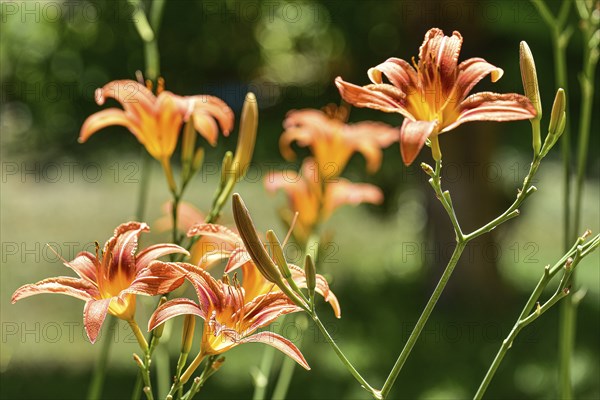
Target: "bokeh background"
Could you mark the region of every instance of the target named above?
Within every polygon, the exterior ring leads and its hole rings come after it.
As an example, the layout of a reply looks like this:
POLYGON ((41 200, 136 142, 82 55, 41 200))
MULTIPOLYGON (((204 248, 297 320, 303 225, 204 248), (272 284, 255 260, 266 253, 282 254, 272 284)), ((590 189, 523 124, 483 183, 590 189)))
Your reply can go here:
MULTIPOLYGON (((1 313, 0 394, 2 398, 83 398, 101 347, 87 343, 81 319, 82 302, 62 296, 35 297, 11 306, 10 294, 22 284, 69 273, 46 243, 68 260, 95 240, 104 242, 119 223, 133 219, 142 166, 140 145, 123 127, 108 128, 81 146, 76 139, 84 118, 100 109, 93 101, 94 89, 114 79, 134 78, 136 70, 144 70, 143 46, 133 25, 131 7, 120 1, 4 1, 0 3, 1 154, 2 158, 0 308, 1 313)), ((283 197, 266 195, 261 183, 270 168, 297 167, 283 161, 277 145, 286 111, 295 108, 318 108, 341 100, 332 80, 338 75, 353 83, 367 83, 366 69, 392 56, 408 59, 417 55, 424 34, 431 26, 460 31, 465 39, 460 59, 479 56, 506 70, 499 83, 481 82, 476 91, 522 92, 518 62, 519 41, 527 40, 536 58, 544 108, 548 117, 555 91, 550 34, 528 1, 243 1, 167 1, 165 7, 159 39, 161 73, 169 90, 184 95, 203 93, 222 97, 238 115, 247 90, 256 92, 260 108, 259 135, 253 169, 239 187, 261 230, 285 231, 276 210, 285 204, 283 197)), ((409 168, 402 166, 397 144, 385 150, 384 167, 374 175, 365 175, 363 158, 354 157, 345 175, 354 180, 374 183, 383 189, 387 198, 382 207, 344 208, 325 227, 332 238, 321 267, 342 304, 343 319, 335 320, 325 305, 320 312, 347 355, 374 385, 381 386, 452 252, 453 231, 417 164, 409 168)), ((537 184, 539 190, 521 209, 523 215, 470 245, 395 386, 392 398, 466 398, 472 395, 545 266, 562 255, 562 169, 557 148, 542 165, 537 184)), ((477 123, 464 126, 440 138, 445 160, 445 185, 452 193, 460 220, 468 232, 486 222, 509 206, 529 166, 531 152, 529 123, 517 122, 505 124, 477 123)), ((551 398, 556 396, 558 307, 523 331, 507 356, 489 390, 489 398, 551 398)), ((598 252, 580 265, 579 284, 588 292, 580 304, 573 374, 577 398, 600 398, 600 294, 598 252)), ((313 371, 296 370, 289 394, 290 398, 362 398, 366 396, 311 325, 302 332, 290 323, 283 332, 301 345, 313 371)), ((253 376, 264 348, 250 344, 229 352, 223 369, 202 389, 206 398, 250 398, 253 376)), ((104 392, 105 398, 129 398, 137 370, 130 356, 137 348, 123 323, 99 340, 114 340, 104 392)), ((594 114, 583 214, 584 228, 600 230, 598 113, 594 114)), ((218 180, 217 166, 225 151, 235 147, 236 132, 207 153, 207 166, 191 185, 185 199, 207 210, 218 180)), ((581 40, 573 11, 574 36, 568 49, 569 107, 578 116, 581 40)), ((169 196, 158 165, 153 165, 146 221, 152 226, 169 196)), ((354 108, 349 121, 378 120, 399 126, 401 116, 354 108)), ((179 344, 179 324, 172 325, 171 354, 175 357, 179 344)), ((140 322, 144 325, 154 300, 140 302, 140 322)), ((145 245, 167 239, 167 233, 153 232, 142 239, 145 245)), ((225 207, 223 223, 232 223, 229 206, 225 207)), ((571 129, 576 132, 578 120, 571 118, 571 129)), ((419 159, 431 159, 425 150, 419 159)))

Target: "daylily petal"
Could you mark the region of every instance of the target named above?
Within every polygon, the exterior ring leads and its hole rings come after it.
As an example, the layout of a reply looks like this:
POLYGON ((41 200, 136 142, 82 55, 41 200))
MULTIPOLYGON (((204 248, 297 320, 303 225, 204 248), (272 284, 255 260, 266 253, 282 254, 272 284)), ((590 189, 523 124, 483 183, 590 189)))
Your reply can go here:
POLYGON ((281 351, 299 364, 305 369, 310 370, 309 366, 299 349, 289 340, 279 335, 272 332, 264 331, 240 340, 238 343, 243 343, 258 342, 267 344, 281 351))
MULTIPOLYGON (((315 291, 323 296, 324 300, 330 304, 333 310, 336 317, 341 319, 341 308, 338 299, 330 289, 328 284, 325 278, 322 275, 318 274, 316 276, 316 287, 315 291)), ((289 266, 292 273, 293 279, 299 288, 306 288, 306 280, 305 273, 303 269, 295 265, 290 264, 289 266)))
POLYGON ((460 114, 456 122, 444 128, 442 132, 448 131, 465 122, 478 121, 510 121, 530 119, 536 116, 535 109, 528 98, 522 95, 512 93, 506 94, 500 94, 488 92, 482 92, 470 96, 460 104, 460 114))
POLYGON ((177 245, 173 244, 157 244, 148 247, 137 254, 136 259, 136 272, 138 272, 149 265, 153 261, 157 260, 157 259, 166 255, 179 253, 188 256, 190 255, 188 251, 181 247, 177 245))
POLYGON ((211 237, 212 238, 219 239, 229 244, 233 247, 238 247, 242 245, 242 241, 239 235, 234 232, 228 228, 224 226, 216 224, 205 223, 201 223, 193 226, 189 229, 187 235, 188 237, 199 236, 211 237))
MULTIPOLYGON (((204 252, 198 264, 199 267, 206 270, 210 269, 222 261, 230 257, 231 251, 225 250, 216 250, 214 251, 204 252)), ((212 246, 214 243, 207 243, 208 246, 212 246)))
POLYGON ((148 325, 148 330, 150 331, 154 329, 159 325, 172 318, 181 315, 195 315, 205 319, 206 315, 204 311, 197 304, 191 300, 186 298, 179 298, 177 299, 169 300, 155 310, 150 319, 148 325))
POLYGON ((120 273, 128 277, 133 277, 136 271, 135 254, 138 244, 138 238, 141 232, 148 232, 149 228, 147 224, 138 222, 130 222, 119 225, 115 230, 114 236, 106 242, 104 249, 103 262, 105 268, 104 272, 109 280, 111 280, 120 273))
POLYGON ((458 31, 454 31, 450 37, 444 35, 443 31, 437 28, 432 28, 426 33, 424 41, 419 52, 419 76, 425 81, 421 82, 427 87, 431 85, 437 86, 437 82, 430 82, 431 78, 439 79, 443 92, 439 94, 446 98, 455 83, 457 72, 457 63, 463 39, 458 31))
POLYGON ((331 213, 337 208, 343 205, 357 205, 362 203, 381 204, 384 199, 383 193, 380 188, 374 185, 363 183, 353 183, 345 179, 339 179, 338 181, 330 184, 328 188, 329 193, 328 194, 325 206, 327 212, 331 213))
POLYGON ((414 119, 411 113, 406 109, 405 104, 406 94, 399 89, 387 84, 375 84, 362 87, 343 81, 341 77, 337 77, 335 83, 343 99, 349 103, 357 107, 363 107, 370 108, 390 113, 395 112, 402 114, 406 117, 414 119))
POLYGON ((175 96, 178 107, 186 122, 193 114, 195 128, 212 146, 216 145, 218 133, 214 120, 217 120, 225 137, 228 136, 233 127, 234 121, 234 114, 230 107, 223 101, 217 97, 205 95, 199 95, 195 96, 175 96))
POLYGON ((99 297, 98 289, 95 285, 84 279, 68 277, 57 277, 45 279, 34 284, 29 284, 22 286, 13 293, 11 300, 13 304, 19 300, 34 295, 45 293, 52 293, 63 294, 86 301, 99 297))
POLYGON ((247 322, 245 331, 249 333, 253 332, 260 328, 270 324, 279 317, 287 314, 302 311, 302 309, 292 303, 286 295, 282 291, 277 291, 258 296, 248 303, 244 305, 243 310, 240 311, 247 322))
POLYGON ((120 295, 128 293, 152 296, 168 293, 176 289, 184 283, 185 276, 180 269, 175 267, 172 263, 168 263, 159 261, 154 261, 144 268, 140 270, 136 277, 129 287, 121 292, 120 295))
MULTIPOLYGON (((205 215, 189 202, 181 201, 178 206, 178 220, 177 222, 179 230, 187 232, 194 224, 202 223, 205 219, 205 215)), ((159 219, 154 222, 153 227, 156 230, 160 232, 167 231, 172 229, 172 201, 167 201, 160 207, 163 214, 159 219)))
POLYGON ((387 77, 391 84, 399 88, 404 94, 409 94, 417 88, 418 80, 418 76, 413 66, 404 60, 397 58, 389 58, 388 60, 368 70, 368 75, 371 81, 375 84, 379 84, 383 83, 382 77, 382 73, 387 77))
POLYGON ((111 108, 99 111, 89 116, 84 122, 81 128, 78 140, 81 143, 85 142, 92 135, 98 131, 109 126, 116 125, 124 126, 137 137, 137 132, 134 127, 134 123, 124 111, 116 108, 111 108))
POLYGON ((100 267, 100 264, 96 257, 89 252, 85 251, 79 253, 76 258, 71 261, 63 263, 64 265, 74 270, 81 278, 85 279, 96 286, 97 276, 97 271, 100 267))
POLYGON ((232 251, 229 255, 229 259, 227 264, 224 270, 225 273, 229 273, 239 268, 247 263, 252 261, 251 256, 245 248, 240 247, 232 251))
POLYGON ((175 150, 180 133, 180 128, 182 124, 183 118, 177 106, 173 95, 168 92, 163 92, 157 98, 155 107, 158 111, 157 120, 157 132, 146 136, 145 145, 148 150, 153 157, 159 159, 171 156, 175 150))
POLYGON ((108 83, 101 88, 97 89, 95 95, 95 100, 98 105, 103 105, 107 98, 113 98, 119 102, 124 108, 128 112, 134 117, 139 118, 143 115, 153 111, 154 107, 155 97, 151 91, 143 85, 133 80, 117 80, 108 83))
POLYGON ((471 58, 460 63, 459 68, 458 66, 459 71, 456 83, 455 95, 452 101, 461 102, 473 88, 480 81, 490 73, 492 82, 498 81, 503 76, 503 70, 489 63, 481 58, 471 58))
POLYGON ((107 299, 95 300, 91 300, 86 302, 83 313, 84 313, 84 324, 87 335, 92 344, 95 342, 104 322, 110 304, 113 299, 108 297, 107 299))
POLYGON ((427 138, 435 131, 437 125, 437 121, 412 121, 405 119, 401 128, 400 145, 402 158, 405 165, 410 165, 415 159, 425 143, 427 138))
POLYGON ((186 274, 186 277, 195 288, 199 300, 200 308, 205 311, 212 307, 221 307, 221 299, 223 295, 221 287, 217 281, 206 271, 196 266, 186 263, 170 263, 181 270, 186 274))
POLYGON ((316 277, 316 286, 315 291, 323 296, 324 300, 329 303, 333 310, 336 318, 341 318, 341 308, 338 300, 334 293, 330 289, 328 284, 325 278, 321 275, 317 274, 316 277))

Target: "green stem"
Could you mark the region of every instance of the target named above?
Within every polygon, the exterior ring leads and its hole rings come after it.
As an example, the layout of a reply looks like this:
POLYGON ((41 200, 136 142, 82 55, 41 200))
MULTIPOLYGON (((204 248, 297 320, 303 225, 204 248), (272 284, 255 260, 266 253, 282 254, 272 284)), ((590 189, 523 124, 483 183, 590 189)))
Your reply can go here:
POLYGON ((450 196, 449 191, 443 192, 441 186, 441 179, 442 161, 437 159, 435 170, 429 182, 433 188, 437 198, 441 202, 449 217, 454 229, 457 243, 464 240, 464 235, 462 231, 456 215, 452 205, 450 196))
POLYGON ((279 375, 272 397, 273 400, 282 400, 286 398, 288 390, 292 380, 296 363, 295 361, 288 357, 285 357, 280 371, 279 375))
POLYGON ((382 399, 380 392, 369 385, 369 384, 360 374, 354 367, 350 361, 346 357, 335 341, 331 336, 320 320, 316 313, 311 313, 311 317, 320 331, 322 333, 326 340, 333 349, 338 357, 346 367, 355 379, 360 383, 363 388, 369 392, 374 398, 378 399, 382 399))
POLYGON ((486 391, 504 357, 513 344, 516 337, 524 327, 530 324, 555 304, 569 293, 566 283, 571 272, 566 269, 565 264, 569 258, 573 261, 570 266, 571 271, 572 271, 582 259, 596 249, 600 242, 600 236, 596 235, 593 239, 583 246, 584 237, 580 237, 569 251, 551 268, 547 266, 543 274, 522 311, 508 336, 503 342, 478 389, 473 399, 478 400, 482 398, 486 391), (531 313, 547 285, 560 270, 564 271, 563 278, 556 291, 552 297, 544 304, 531 313))
POLYGON ((431 297, 425 307, 414 328, 390 373, 381 390, 381 397, 386 398, 411 351, 417 341, 422 330, 430 316, 450 277, 459 260, 462 253, 467 243, 466 241, 459 241, 456 246, 450 260, 447 265, 431 297))
MULTIPOLYGON (((104 338, 99 356, 88 392, 87 399, 90 400, 100 400, 102 393, 102 389, 105 376, 105 372, 112 342, 113 341, 108 336, 104 338)), ((111 315, 107 315, 108 325, 105 331, 112 333, 117 325, 118 319, 111 315)))
POLYGON ((222 357, 219 361, 216 355, 209 356, 209 357, 202 372, 199 377, 195 378, 192 385, 190 389, 182 398, 182 400, 191 400, 200 390, 209 378, 215 373, 218 368, 214 368, 215 362, 221 363, 225 360, 222 357))
POLYGON ((515 200, 507 210, 499 216, 482 227, 464 236, 465 241, 469 241, 475 238, 491 231, 501 224, 519 215, 518 207, 522 204, 524 200, 537 190, 532 184, 534 176, 535 176, 539 167, 541 159, 536 156, 531 164, 530 169, 525 179, 522 187, 519 191, 515 200))
POLYGON ((271 346, 266 346, 264 347, 259 368, 254 377, 254 387, 253 400, 262 400, 266 398, 266 391, 268 384, 268 380, 275 356, 276 352, 275 348, 271 346))
POLYGON ((141 330, 135 320, 129 320, 127 321, 135 336, 137 340, 140 347, 144 353, 148 353, 148 344, 141 330))

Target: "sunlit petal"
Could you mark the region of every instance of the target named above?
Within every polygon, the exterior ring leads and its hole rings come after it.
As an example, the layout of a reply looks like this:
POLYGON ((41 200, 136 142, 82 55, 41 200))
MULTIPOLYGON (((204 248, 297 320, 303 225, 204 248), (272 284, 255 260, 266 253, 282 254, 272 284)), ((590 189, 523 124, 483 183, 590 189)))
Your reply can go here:
POLYGON ((310 367, 300 351, 291 341, 279 335, 272 332, 265 331, 242 339, 239 343, 243 343, 258 342, 267 344, 279 350, 294 360, 304 368, 310 371, 310 367))
POLYGON ((434 131, 437 125, 437 121, 412 121, 405 119, 401 128, 400 145, 403 161, 407 166, 411 164, 417 156, 427 139, 434 131))
POLYGON ((95 342, 101 329, 110 305, 112 298, 106 298, 108 299, 94 300, 87 301, 84 308, 84 324, 87 335, 92 344, 95 342))
POLYGON ((200 307, 196 303, 189 299, 185 298, 179 298, 177 299, 169 300, 157 308, 150 318, 148 325, 148 330, 150 331, 154 329, 159 325, 174 317, 181 315, 195 315, 206 319, 206 315, 200 307))
POLYGON ((45 279, 34 284, 28 284, 23 286, 16 290, 12 296, 11 301, 13 304, 17 301, 30 296, 45 293, 52 293, 63 294, 86 301, 99 297, 98 288, 92 283, 87 280, 83 279, 67 277, 54 277, 45 279))

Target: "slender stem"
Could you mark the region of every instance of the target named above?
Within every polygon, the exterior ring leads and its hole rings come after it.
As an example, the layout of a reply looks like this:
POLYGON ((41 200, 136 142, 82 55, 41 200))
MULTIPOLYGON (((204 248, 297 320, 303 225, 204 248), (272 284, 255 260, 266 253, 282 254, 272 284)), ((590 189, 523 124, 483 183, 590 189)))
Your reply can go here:
POLYGON ((181 375, 181 379, 180 380, 181 384, 185 384, 189 379, 193 373, 198 367, 199 366, 206 355, 202 352, 200 352, 188 367, 185 372, 181 375))
POLYGON ((382 399, 380 392, 369 385, 369 384, 360 374, 354 367, 350 361, 346 357, 335 341, 331 336, 318 317, 314 312, 311 317, 320 331, 322 333, 326 340, 333 349, 338 357, 357 381, 361 384, 364 389, 371 393, 372 396, 377 399, 382 399))
MULTIPOLYGON (((157 395, 160 397, 166 396, 170 388, 171 384, 171 377, 169 368, 156 368, 156 379, 157 395)), ((164 365, 168 366, 169 364, 170 355, 167 348, 165 346, 161 346, 156 349, 155 358, 157 365, 164 365)))
POLYGON ((253 400, 262 400, 266 398, 266 391, 268 384, 269 378, 273 364, 276 354, 275 348, 271 346, 265 346, 263 351, 259 368, 255 375, 253 380, 254 386, 253 400))
POLYGON ((525 179, 522 187, 519 191, 516 199, 506 211, 499 216, 482 227, 464 236, 465 240, 469 241, 475 238, 491 231, 499 225, 519 215, 518 208, 529 195, 536 191, 535 186, 532 185, 533 179, 539 167, 541 159, 536 156, 531 164, 530 169, 525 179))
POLYGON ((456 246, 450 260, 447 265, 431 297, 425 307, 405 345, 382 388, 381 393, 382 398, 386 398, 411 351, 417 341, 422 330, 430 316, 452 273, 458 262, 463 251, 466 246, 467 242, 459 241, 456 246))
POLYGON ((567 285, 568 279, 579 262, 598 247, 600 243, 600 235, 596 235, 595 237, 583 246, 581 246, 585 238, 580 237, 569 251, 551 268, 547 266, 543 274, 522 311, 508 336, 503 342, 478 389, 473 399, 478 400, 482 398, 486 391, 504 357, 512 345, 516 337, 523 328, 531 323, 560 300, 568 295, 569 291, 567 285), (557 289, 553 295, 543 306, 539 306, 538 300, 549 283, 559 270, 563 270, 563 277, 557 289), (572 261, 568 270, 566 264, 570 258, 572 261), (538 306, 534 312, 531 312, 537 302, 538 306))
POLYGON ((474 397, 474 400, 481 400, 504 357, 513 344, 515 339, 522 329, 534 321, 538 318, 557 302, 569 293, 564 291, 559 291, 545 304, 536 311, 523 319, 519 319, 507 337, 503 342, 484 378, 474 397))
POLYGON ((217 371, 221 364, 225 359, 221 357, 219 360, 216 355, 211 355, 213 356, 209 356, 204 368, 200 376, 195 378, 191 387, 189 391, 183 396, 182 400, 191 400, 200 390, 209 378, 217 371))
MULTIPOLYGON (((102 393, 102 388, 105 376, 105 372, 112 342, 111 338, 107 336, 103 341, 100 353, 94 372, 91 384, 88 390, 87 399, 90 400, 100 400, 102 393)), ((113 332, 118 323, 118 319, 111 315, 107 315, 108 325, 104 332, 113 332)))
POLYGON ((457 242, 464 240, 464 235, 462 231, 456 215, 452 205, 450 196, 449 191, 443 192, 441 186, 441 179, 442 161, 438 160, 436 163, 436 167, 434 172, 429 182, 433 188, 439 201, 441 202, 449 217, 454 229, 456 237, 457 242))
POLYGON ((137 340, 140 347, 144 353, 148 353, 148 344, 141 330, 136 322, 132 319, 127 321, 133 332, 137 340))
POLYGON ((279 376, 274 389, 272 397, 273 400, 282 400, 286 398, 290 383, 291 383, 296 363, 295 361, 288 357, 285 357, 280 371, 279 376))

